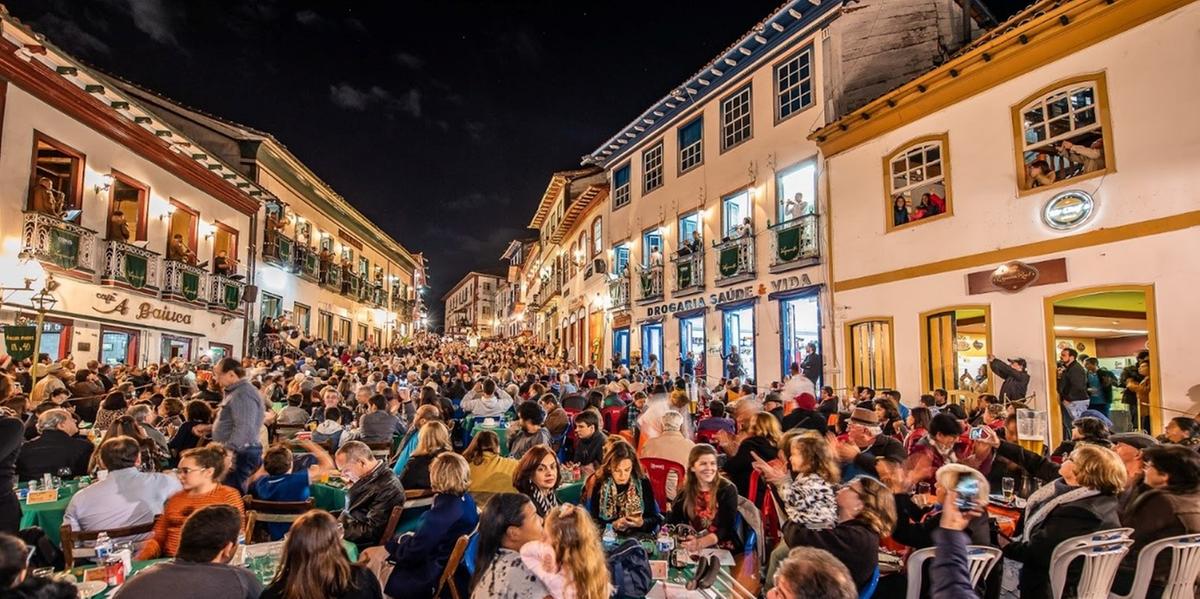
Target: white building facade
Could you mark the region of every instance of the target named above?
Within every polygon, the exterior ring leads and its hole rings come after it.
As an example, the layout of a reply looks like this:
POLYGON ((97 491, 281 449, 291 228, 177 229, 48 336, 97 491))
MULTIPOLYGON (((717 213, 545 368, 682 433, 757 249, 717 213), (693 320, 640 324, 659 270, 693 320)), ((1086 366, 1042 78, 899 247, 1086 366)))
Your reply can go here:
POLYGON ((472 271, 466 275, 448 292, 442 298, 444 305, 444 324, 446 333, 483 337, 491 337, 501 334, 499 317, 497 309, 497 297, 503 278, 494 274, 472 271))
MULTIPOLYGON (((1100 366, 1119 374, 1143 350, 1150 351, 1151 400, 1140 412, 1151 432, 1160 433, 1166 418, 1197 413, 1200 397, 1188 350, 1200 325, 1195 296, 1200 250, 1200 121, 1192 107, 1200 88, 1194 60, 1200 53, 1200 4, 1184 1, 1148 0, 1136 2, 1039 2, 949 61, 813 134, 827 157, 824 171, 830 195, 833 331, 838 350, 828 352, 827 370, 837 387, 869 386, 902 390, 906 399, 941 388, 964 397, 998 392, 1000 380, 979 369, 989 354, 1027 359, 1031 379, 1027 403, 1049 413, 1049 435, 1058 440, 1062 430, 1055 386, 1058 355, 1066 348, 1097 358, 1100 366)), ((1135 423, 1116 390, 1112 414, 1119 428, 1135 423)))

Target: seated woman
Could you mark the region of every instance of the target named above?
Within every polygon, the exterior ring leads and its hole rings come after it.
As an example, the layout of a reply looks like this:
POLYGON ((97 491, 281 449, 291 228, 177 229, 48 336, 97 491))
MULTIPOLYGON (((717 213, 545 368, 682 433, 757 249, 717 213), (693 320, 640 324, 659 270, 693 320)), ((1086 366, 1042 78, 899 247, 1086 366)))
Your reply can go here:
POLYGON ((1171 419, 1165 426, 1164 433, 1159 439, 1161 443, 1181 445, 1196 450, 1200 450, 1200 421, 1186 416, 1180 416, 1171 419))
POLYGON ((555 599, 607 599, 612 593, 610 575, 598 531, 592 520, 582 508, 571 504, 565 504, 553 509, 545 520, 543 539, 525 544, 520 551, 522 562, 549 591, 549 596, 555 599))
POLYGON ((740 495, 749 498, 749 481, 754 462, 753 454, 759 456, 762 460, 769 461, 776 458, 781 434, 779 421, 770 413, 761 412, 754 415, 745 432, 746 437, 737 444, 736 451, 726 461, 723 469, 728 478, 735 484, 740 495))
POLYGON ((543 521, 528 496, 516 493, 500 493, 487 502, 479 520, 476 573, 471 583, 471 599, 542 599, 551 593, 522 560, 520 550, 529 542, 541 540, 543 535, 543 521))
POLYGON ((406 490, 423 489, 431 489, 429 468, 433 460, 441 453, 453 451, 447 428, 440 420, 425 423, 420 429, 417 446, 400 477, 401 483, 406 490))
POLYGON ((553 508, 559 505, 556 493, 560 483, 560 469, 557 457, 547 445, 538 445, 529 449, 521 459, 512 476, 512 485, 520 493, 530 498, 538 515, 543 518, 553 508))
POLYGON ((927 430, 931 420, 932 414, 928 407, 922 406, 918 406, 911 409, 908 417, 906 420, 906 424, 909 431, 903 440, 904 449, 906 453, 911 453, 915 444, 928 435, 927 430))
POLYGON ((396 459, 392 464, 393 470, 397 476, 402 474, 409 460, 416 449, 419 439, 419 431, 425 423, 440 420, 440 410, 437 406, 427 405, 417 408, 412 418, 412 425, 405 434, 397 448, 398 452, 396 459))
MULTIPOLYGON (((103 435, 103 439, 114 438, 118 436, 127 436, 136 440, 140 448, 141 464, 141 470, 149 472, 157 472, 169 462, 169 457, 161 447, 146 435, 143 428, 130 416, 122 415, 112 421, 110 425, 103 435)), ((88 471, 93 473, 101 469, 99 445, 90 459, 88 471)))
MULTIPOLYGON (((1028 498, 1022 534, 1010 542, 1000 538, 1004 556, 1023 563, 1018 581, 1022 599, 1043 599, 1051 596, 1049 581, 1050 558, 1057 545, 1068 538, 1119 527, 1117 494, 1123 489, 1127 472, 1119 456, 1111 450, 1094 444, 1084 443, 1075 448, 1063 463, 1059 472, 1062 478, 1049 483, 1036 491, 1028 498)), ((1078 573, 1068 576, 1068 588, 1073 588, 1078 573)))
POLYGON ((688 457, 686 480, 681 490, 676 496, 667 519, 669 523, 689 524, 697 533, 696 537, 683 541, 682 547, 691 552, 715 546, 725 549, 734 549, 739 546, 740 540, 735 524, 738 513, 737 506, 738 497, 736 487, 719 474, 716 449, 707 444, 697 444, 691 450, 688 457))
POLYGON ((240 491, 218 483, 227 468, 226 453, 222 446, 213 444, 200 448, 195 448, 184 451, 176 471, 183 489, 165 502, 161 516, 155 522, 152 535, 135 559, 146 560, 166 556, 174 556, 178 548, 184 522, 190 514, 203 507, 220 504, 235 506, 242 513, 244 509, 240 491))
MULTIPOLYGON (((1120 517, 1122 525, 1134 528, 1132 536, 1134 543, 1122 563, 1113 591, 1127 595, 1134 577, 1140 551, 1150 542, 1178 535, 1200 533, 1200 454, 1189 448, 1176 445, 1164 445, 1142 449, 1141 456, 1144 465, 1143 484, 1136 487, 1140 492, 1129 501, 1120 517)), ((1167 554, 1160 554, 1153 569, 1148 597, 1160 597, 1171 570, 1167 554)))
MULTIPOLYGON (((394 599, 424 599, 432 596, 439 578, 458 538, 472 533, 479 522, 478 512, 474 501, 468 491, 470 484, 468 463, 459 455, 452 452, 443 452, 435 457, 429 469, 431 487, 435 494, 431 508, 422 516, 418 529, 413 533, 403 535, 381 547, 370 547, 363 553, 368 565, 384 583, 384 594, 394 599)), ((465 567, 454 575, 457 588, 466 589, 465 567)))
POLYGON ((302 599, 310 597, 321 597, 333 599, 382 599, 380 583, 374 574, 364 566, 351 563, 342 544, 341 534, 336 519, 325 510, 312 510, 300 516, 291 526, 291 530, 284 542, 278 570, 274 578, 259 599, 302 599))
POLYGON ((99 431, 106 431, 116 419, 125 413, 128 406, 128 400, 125 393, 118 390, 114 390, 107 395, 101 404, 96 416, 96 420, 93 424, 93 429, 99 431))
POLYGON ((783 526, 783 538, 789 547, 809 546, 826 550, 846 565, 860 594, 868 586, 878 565, 878 555, 880 539, 890 533, 895 521, 895 509, 891 490, 877 480, 868 476, 857 476, 838 490, 836 497, 838 508, 837 523, 833 528, 814 529, 800 523, 788 522, 783 526))
POLYGON ((188 401, 184 408, 184 420, 168 442, 168 447, 174 456, 180 455, 186 450, 198 447, 205 435, 198 432, 197 427, 208 427, 212 424, 214 415, 211 406, 203 400, 198 399, 188 401))
POLYGON ((655 530, 662 520, 649 478, 643 474, 634 448, 626 442, 620 441, 615 443, 596 472, 588 479, 583 494, 585 504, 601 528, 611 524, 617 532, 649 532, 655 530))
POLYGON ((474 493, 510 493, 515 490, 512 483, 513 475, 517 468, 519 461, 500 455, 499 438, 495 432, 488 430, 477 432, 462 456, 467 460, 472 481, 470 491, 474 493))

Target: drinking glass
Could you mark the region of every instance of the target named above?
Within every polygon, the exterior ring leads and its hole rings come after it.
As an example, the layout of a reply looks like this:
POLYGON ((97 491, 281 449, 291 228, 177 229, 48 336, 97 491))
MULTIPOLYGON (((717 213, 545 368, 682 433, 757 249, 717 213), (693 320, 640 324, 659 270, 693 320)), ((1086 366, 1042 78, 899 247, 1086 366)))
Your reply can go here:
POLYGON ((1012 503, 1015 496, 1015 479, 1011 477, 1002 477, 1002 488, 1004 500, 1007 503, 1012 503))
POLYGON ((916 493, 913 500, 921 507, 925 507, 929 502, 929 496, 931 488, 930 483, 922 482, 916 485, 916 493))

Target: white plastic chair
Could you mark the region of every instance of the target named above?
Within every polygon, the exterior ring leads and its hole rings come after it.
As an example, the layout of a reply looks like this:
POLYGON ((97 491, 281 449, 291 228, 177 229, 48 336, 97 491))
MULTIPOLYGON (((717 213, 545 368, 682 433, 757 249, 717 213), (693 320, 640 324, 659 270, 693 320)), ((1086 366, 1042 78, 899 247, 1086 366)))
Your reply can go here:
MULTIPOLYGON (((978 545, 967 545, 968 561, 971 584, 976 587, 981 580, 987 577, 1002 555, 1002 551, 996 548, 978 545)), ((925 562, 935 557, 936 549, 931 547, 918 550, 909 555, 906 567, 907 579, 906 599, 919 599, 921 592, 923 573, 923 566, 925 562)))
POLYGON ((1083 558, 1083 565, 1076 592, 1076 599, 1108 599, 1119 565, 1133 543, 1120 529, 1110 531, 1102 531, 1065 540, 1055 548, 1050 561, 1050 581, 1054 599, 1061 599, 1064 595, 1068 570, 1075 559, 1083 558))
POLYGON ((1171 549, 1171 568, 1163 594, 1161 599, 1195 599, 1194 591, 1200 572, 1200 534, 1188 534, 1161 539, 1150 543, 1143 547, 1138 556, 1135 578, 1128 594, 1122 595, 1112 592, 1109 599, 1129 599, 1146 596, 1152 578, 1155 562, 1160 553, 1165 550, 1171 549))

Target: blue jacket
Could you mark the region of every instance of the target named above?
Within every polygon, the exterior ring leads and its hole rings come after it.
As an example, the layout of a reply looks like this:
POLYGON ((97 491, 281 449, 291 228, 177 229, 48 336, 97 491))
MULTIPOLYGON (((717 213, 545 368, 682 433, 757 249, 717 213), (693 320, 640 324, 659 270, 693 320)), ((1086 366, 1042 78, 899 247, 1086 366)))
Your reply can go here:
MULTIPOLYGON (((458 537, 473 533, 478 523, 478 513, 475 502, 469 494, 458 496, 447 494, 438 494, 434 498, 431 508, 422 515, 414 534, 402 536, 387 543, 386 548, 395 566, 385 585, 385 594, 394 599, 430 598, 458 537)), ((465 570, 461 566, 455 577, 457 587, 465 593, 467 581, 465 570)))
POLYGON ((977 597, 974 587, 970 584, 969 561, 967 555, 967 533, 939 528, 932 533, 936 548, 936 553, 930 573, 933 599, 961 599, 977 597))

